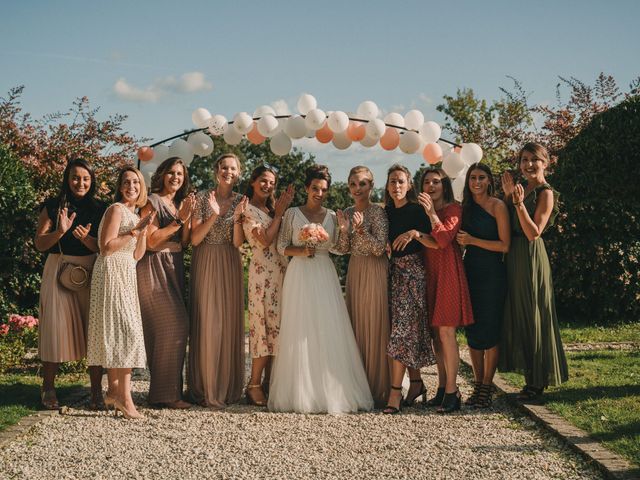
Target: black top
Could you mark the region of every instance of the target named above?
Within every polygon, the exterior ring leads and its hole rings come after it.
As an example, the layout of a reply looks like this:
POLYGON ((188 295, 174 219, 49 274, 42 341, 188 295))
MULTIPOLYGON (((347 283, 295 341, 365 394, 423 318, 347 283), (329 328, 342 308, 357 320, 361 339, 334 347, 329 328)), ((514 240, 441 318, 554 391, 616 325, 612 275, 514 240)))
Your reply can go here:
MULTIPOLYGON (((387 205, 385 209, 389 222, 389 242, 392 246, 394 240, 400 235, 409 230, 414 229, 424 233, 431 233, 431 223, 422 206, 415 203, 408 203, 398 209, 392 205, 387 205)), ((412 240, 402 251, 397 251, 392 249, 392 257, 400 257, 421 252, 423 247, 421 243, 416 240, 412 240)))
MULTIPOLYGON (((76 216, 72 225, 59 241, 62 246, 64 255, 81 256, 91 255, 95 253, 90 250, 79 240, 74 237, 72 232, 79 225, 85 226, 91 222, 90 236, 97 237, 99 225, 107 207, 106 203, 95 199, 91 200, 83 198, 79 200, 74 197, 67 200, 66 204, 69 216, 75 212, 76 216)), ((51 231, 53 231, 57 228, 57 224, 59 204, 59 198, 55 197, 47 200, 41 204, 39 210, 46 208, 47 214, 53 225, 51 231)), ((57 242, 46 253, 61 253, 57 242)))

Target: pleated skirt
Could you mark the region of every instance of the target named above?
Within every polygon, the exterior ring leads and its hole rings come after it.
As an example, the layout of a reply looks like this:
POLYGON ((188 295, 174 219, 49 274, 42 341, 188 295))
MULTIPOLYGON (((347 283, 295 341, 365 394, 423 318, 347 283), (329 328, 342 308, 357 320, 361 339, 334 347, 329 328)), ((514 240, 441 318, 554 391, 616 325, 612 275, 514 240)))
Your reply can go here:
MULTIPOLYGON (((39 304, 39 331, 38 344, 39 356, 42 361, 55 363, 80 360, 86 356, 86 345, 90 296, 90 287, 73 292, 66 289, 60 285, 57 279, 59 271, 62 265, 62 256, 58 254, 49 254, 46 260, 42 277, 39 304)), ((73 256, 65 255, 65 260, 83 266, 88 269, 92 268, 97 255, 79 256, 73 256)))
POLYGON ((222 408, 239 400, 242 393, 244 378, 244 307, 243 274, 240 253, 232 244, 203 244, 194 249, 191 268, 191 301, 188 382, 188 388, 192 400, 197 403, 216 408, 222 408))
POLYGON ((346 283, 346 301, 356 341, 360 352, 370 388, 376 408, 386 406, 390 385, 390 360, 387 354, 387 346, 389 341, 390 327, 388 296, 388 261, 386 256, 360 256, 352 255, 349 262, 346 283))

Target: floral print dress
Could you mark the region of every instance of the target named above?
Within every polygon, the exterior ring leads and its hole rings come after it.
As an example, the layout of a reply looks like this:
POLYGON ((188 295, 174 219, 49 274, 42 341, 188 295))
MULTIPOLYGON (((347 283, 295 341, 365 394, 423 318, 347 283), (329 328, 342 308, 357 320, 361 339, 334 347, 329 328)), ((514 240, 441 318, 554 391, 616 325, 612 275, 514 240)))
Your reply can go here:
POLYGON ((282 284, 287 265, 287 259, 278 253, 275 241, 266 248, 255 238, 254 229, 260 227, 266 230, 273 220, 267 213, 250 204, 245 213, 245 219, 243 227, 246 238, 251 247, 252 255, 249 269, 248 292, 249 330, 250 350, 252 358, 276 355, 277 351, 277 342, 280 326, 280 316, 282 289, 282 284))

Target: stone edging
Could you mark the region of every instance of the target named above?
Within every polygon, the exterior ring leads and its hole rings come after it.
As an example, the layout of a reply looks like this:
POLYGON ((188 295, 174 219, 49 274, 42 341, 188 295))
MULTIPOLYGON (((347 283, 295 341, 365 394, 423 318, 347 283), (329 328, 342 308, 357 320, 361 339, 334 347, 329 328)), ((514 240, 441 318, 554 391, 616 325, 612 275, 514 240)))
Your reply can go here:
MULTIPOLYGON (((604 473, 607 478, 615 480, 631 480, 640 478, 640 470, 621 456, 609 450, 596 440, 589 436, 587 432, 574 426, 563 418, 541 405, 526 404, 516 400, 515 395, 520 391, 515 387, 511 386, 497 374, 494 378, 494 384, 499 392, 503 393, 508 401, 530 417, 540 425, 562 439, 573 449, 583 456, 588 461, 596 465, 604 473)), ((467 349, 461 349, 461 360, 471 369, 471 364, 467 349)))
POLYGON ((70 406, 75 406, 85 401, 91 395, 86 386, 79 386, 72 390, 70 394, 65 397, 65 405, 58 410, 40 410, 33 413, 22 418, 15 424, 8 427, 4 430, 0 431, 0 448, 3 448, 18 437, 27 433, 33 426, 47 418, 56 415, 64 413, 64 409, 70 406))

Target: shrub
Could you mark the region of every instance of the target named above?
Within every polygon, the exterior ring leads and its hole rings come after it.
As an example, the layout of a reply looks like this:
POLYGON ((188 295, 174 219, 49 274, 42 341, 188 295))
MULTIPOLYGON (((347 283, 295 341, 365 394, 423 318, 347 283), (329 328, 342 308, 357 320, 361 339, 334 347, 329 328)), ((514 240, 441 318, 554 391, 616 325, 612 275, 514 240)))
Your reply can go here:
POLYGON ((33 348, 37 347, 37 337, 38 319, 31 316, 22 316, 14 314, 8 316, 8 322, 0 324, 0 374, 7 371, 21 366, 27 350, 33 348))
POLYGON ((548 235, 549 252, 554 270, 554 284, 559 311, 569 319, 581 317, 588 321, 637 321, 640 317, 640 199, 637 182, 640 177, 640 97, 635 96, 600 114, 559 152, 558 164, 550 182, 561 194, 561 212, 556 227, 548 235))

